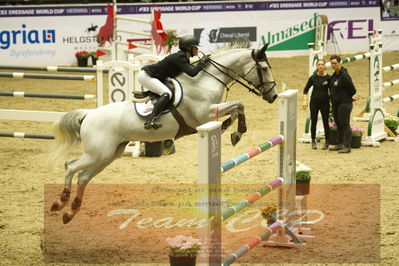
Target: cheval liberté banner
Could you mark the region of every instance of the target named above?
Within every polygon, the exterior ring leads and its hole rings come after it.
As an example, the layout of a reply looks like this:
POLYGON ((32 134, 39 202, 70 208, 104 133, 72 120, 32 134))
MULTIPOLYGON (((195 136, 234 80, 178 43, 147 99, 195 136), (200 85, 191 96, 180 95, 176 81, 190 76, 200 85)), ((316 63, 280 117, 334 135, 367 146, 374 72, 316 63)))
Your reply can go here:
MULTIPOLYGON (((359 52, 368 50, 367 31, 387 27, 384 43, 384 49, 398 50, 399 38, 396 32, 399 27, 399 20, 381 21, 379 1, 315 1, 293 2, 242 2, 165 4, 158 4, 155 8, 162 11, 161 21, 165 30, 175 30, 178 36, 193 34, 200 38, 203 51, 208 52, 235 38, 245 37, 250 39, 254 47, 258 47, 265 43, 270 43, 269 47, 270 55, 278 55, 307 54, 307 42, 313 42, 315 21, 318 14, 327 15, 330 25, 328 51, 333 52, 359 52)), ((97 51, 96 35, 101 26, 106 23, 106 5, 98 5, 58 6, 40 6, 0 7, 0 59, 2 64, 25 65, 76 65, 75 52, 83 50, 97 51)), ((144 19, 150 19, 150 11, 153 5, 147 4, 126 4, 118 6, 118 14, 144 19)), ((124 21, 119 23, 118 27, 135 31, 150 32, 151 25, 124 21)), ((117 38, 124 41, 133 37, 128 34, 121 33, 117 38)))

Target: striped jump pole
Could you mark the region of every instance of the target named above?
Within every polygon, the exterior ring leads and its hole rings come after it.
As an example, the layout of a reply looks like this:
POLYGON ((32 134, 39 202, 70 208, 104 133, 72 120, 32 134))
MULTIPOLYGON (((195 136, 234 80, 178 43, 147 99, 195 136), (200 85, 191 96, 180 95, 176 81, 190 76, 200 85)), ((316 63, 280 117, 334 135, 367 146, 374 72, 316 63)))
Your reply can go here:
POLYGON ((386 82, 383 83, 383 87, 385 87, 385 88, 393 86, 399 84, 399 79, 395 80, 394 80, 386 82))
POLYGON ((90 81, 95 81, 95 76, 91 75, 72 75, 52 74, 44 74, 32 73, 12 72, 0 72, 0 77, 13 78, 24 79, 22 78, 35 79, 45 79, 66 80, 71 80, 90 81))
POLYGON ((254 148, 226 162, 221 165, 221 172, 223 173, 246 161, 267 150, 277 145, 278 144, 282 144, 284 140, 284 136, 280 135, 270 140, 265 142, 254 148))
MULTIPOLYGON (((341 59, 341 63, 347 63, 360 60, 367 58, 370 58, 370 52, 366 53, 353 56, 348 57, 341 59)), ((327 67, 331 67, 331 62, 326 62, 325 66, 327 67)))
POLYGON ((54 137, 53 135, 37 134, 26 133, 18 132, 0 132, 0 137, 6 137, 21 138, 25 138, 42 139, 54 139, 54 137))
POLYGON ((91 95, 89 94, 85 95, 69 94, 59 94, 39 93, 19 92, 0 92, 0 96, 19 97, 40 98, 64 99, 84 100, 89 99, 95 99, 96 97, 95 95, 91 95))
POLYGON ((393 101, 397 99, 399 99, 399 94, 395 94, 395 95, 390 96, 383 99, 383 102, 389 102, 393 101))
POLYGON ((277 221, 271 225, 264 231, 250 239, 247 243, 243 245, 235 251, 229 255, 223 260, 221 265, 223 266, 227 266, 233 263, 239 259, 241 257, 260 243, 269 239, 269 237, 279 229, 282 228, 282 223, 279 221, 277 221))
POLYGON ((399 69, 399 64, 393 64, 395 65, 386 66, 382 68, 384 72, 389 72, 396 69, 399 69))
POLYGON ((37 71, 58 72, 66 72, 95 73, 97 68, 93 67, 69 67, 49 66, 40 67, 26 66, 20 66, 4 65, 0 65, 0 69, 5 70, 16 70, 33 71, 37 71))
POLYGON ((281 178, 279 178, 271 182, 266 186, 260 189, 256 192, 252 194, 251 194, 245 199, 224 210, 221 215, 222 215, 222 219, 223 221, 227 219, 233 215, 256 201, 283 184, 284 180, 281 178))

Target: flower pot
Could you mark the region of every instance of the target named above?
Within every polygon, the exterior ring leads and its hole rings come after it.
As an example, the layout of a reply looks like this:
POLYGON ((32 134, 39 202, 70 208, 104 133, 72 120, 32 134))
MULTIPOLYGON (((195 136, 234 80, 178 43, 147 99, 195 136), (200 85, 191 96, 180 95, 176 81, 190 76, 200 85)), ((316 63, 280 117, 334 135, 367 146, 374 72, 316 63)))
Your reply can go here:
POLYGON ((87 67, 88 65, 88 58, 82 57, 77 57, 77 62, 79 67, 87 67))
POLYGON ((97 58, 93 56, 91 56, 92 65, 94 65, 92 66, 96 65, 97 58))
POLYGON ((162 141, 157 141, 153 142, 145 142, 145 156, 148 157, 159 157, 163 154, 164 146, 162 141))
POLYGON ((169 261, 171 266, 195 266, 196 264, 196 256, 190 257, 175 257, 169 256, 169 261))
POLYGON ((267 225, 269 226, 276 222, 276 217, 268 217, 267 220, 267 225))
POLYGON ((330 128, 329 137, 329 144, 332 145, 336 145, 337 141, 337 131, 335 130, 331 130, 330 128))
POLYGON ((310 192, 310 182, 311 178, 308 179, 303 180, 305 179, 296 180, 296 195, 300 196, 309 194, 310 192))
POLYGON ((351 148, 360 148, 361 144, 361 142, 362 136, 352 136, 351 141, 351 148))

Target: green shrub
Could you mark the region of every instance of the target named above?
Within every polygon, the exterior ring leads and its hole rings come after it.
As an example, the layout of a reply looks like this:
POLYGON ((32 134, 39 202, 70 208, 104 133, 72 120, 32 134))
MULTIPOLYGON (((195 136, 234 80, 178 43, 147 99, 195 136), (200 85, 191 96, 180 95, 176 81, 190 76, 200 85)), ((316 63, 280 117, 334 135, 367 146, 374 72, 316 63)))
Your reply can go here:
POLYGON ((392 116, 385 118, 384 122, 387 127, 394 133, 395 133, 399 125, 399 118, 392 116))
POLYGON ((296 180, 306 180, 310 179, 310 175, 311 176, 309 171, 300 171, 296 172, 296 180))

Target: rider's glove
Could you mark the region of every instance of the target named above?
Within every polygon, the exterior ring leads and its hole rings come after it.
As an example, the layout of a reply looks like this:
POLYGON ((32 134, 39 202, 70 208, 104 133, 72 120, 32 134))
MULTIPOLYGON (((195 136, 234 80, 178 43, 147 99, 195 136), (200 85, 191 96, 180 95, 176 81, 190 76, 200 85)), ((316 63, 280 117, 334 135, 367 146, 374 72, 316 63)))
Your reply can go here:
POLYGON ((205 55, 201 60, 206 64, 207 63, 211 60, 210 57, 210 55, 205 55))
POLYGON ((203 69, 205 66, 205 64, 203 60, 201 60, 203 59, 199 60, 197 66, 201 69, 203 69))

